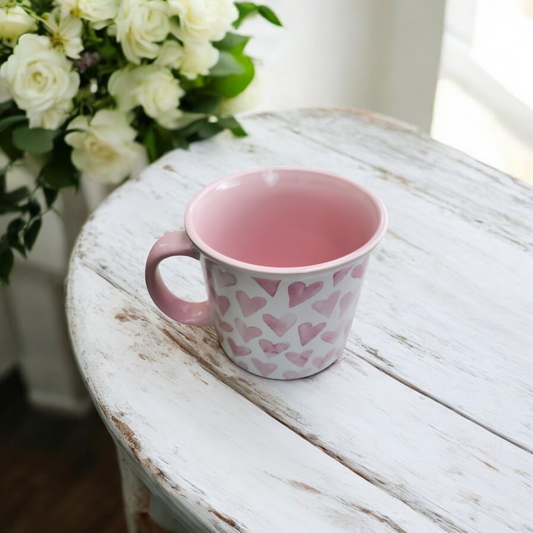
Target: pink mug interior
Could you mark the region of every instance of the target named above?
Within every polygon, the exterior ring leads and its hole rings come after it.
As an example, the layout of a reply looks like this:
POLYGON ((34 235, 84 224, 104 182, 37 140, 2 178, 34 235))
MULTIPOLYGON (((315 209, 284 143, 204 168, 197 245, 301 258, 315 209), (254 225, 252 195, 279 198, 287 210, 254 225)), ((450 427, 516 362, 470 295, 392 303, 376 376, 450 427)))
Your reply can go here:
POLYGON ((351 180, 327 171, 295 167, 271 167, 244 172, 216 181, 199 192, 188 206, 185 217, 185 228, 191 240, 204 254, 237 267, 265 272, 282 272, 320 270, 349 261, 370 251, 379 241, 385 232, 387 219, 385 207, 379 198, 365 187, 351 180))

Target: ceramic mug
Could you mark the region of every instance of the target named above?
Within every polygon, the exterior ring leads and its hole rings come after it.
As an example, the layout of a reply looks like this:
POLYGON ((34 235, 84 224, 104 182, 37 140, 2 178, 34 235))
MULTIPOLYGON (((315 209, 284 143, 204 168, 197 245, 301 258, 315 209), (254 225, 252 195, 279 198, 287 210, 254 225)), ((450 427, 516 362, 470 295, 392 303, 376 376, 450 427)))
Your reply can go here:
POLYGON ((383 202, 370 190, 354 181, 328 171, 295 167, 273 167, 252 170, 226 177, 212 183, 195 195, 185 211, 185 230, 168 233, 157 241, 150 252, 146 265, 146 284, 153 301, 169 317, 184 324, 215 327, 221 346, 232 362, 254 374, 275 379, 288 380, 310 376, 327 368, 341 355, 350 332, 370 254, 386 232, 387 216, 383 202), (200 260, 209 297, 207 301, 196 303, 184 301, 170 291, 162 279, 157 265, 170 256, 188 256, 200 260))

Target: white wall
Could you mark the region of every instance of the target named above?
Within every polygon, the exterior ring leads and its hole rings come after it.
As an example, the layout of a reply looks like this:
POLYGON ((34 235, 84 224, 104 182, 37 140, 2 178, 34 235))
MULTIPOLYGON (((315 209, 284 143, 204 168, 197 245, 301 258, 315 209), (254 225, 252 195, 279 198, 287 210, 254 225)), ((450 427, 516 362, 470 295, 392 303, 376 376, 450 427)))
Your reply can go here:
POLYGON ((310 107, 359 107, 391 115, 417 125, 429 132, 438 71, 444 15, 445 0, 314 0, 271 0, 267 3, 274 9, 284 24, 284 30, 272 26, 257 18, 242 25, 242 31, 254 36, 247 50, 263 64, 260 68, 264 96, 261 106, 262 110, 310 107))

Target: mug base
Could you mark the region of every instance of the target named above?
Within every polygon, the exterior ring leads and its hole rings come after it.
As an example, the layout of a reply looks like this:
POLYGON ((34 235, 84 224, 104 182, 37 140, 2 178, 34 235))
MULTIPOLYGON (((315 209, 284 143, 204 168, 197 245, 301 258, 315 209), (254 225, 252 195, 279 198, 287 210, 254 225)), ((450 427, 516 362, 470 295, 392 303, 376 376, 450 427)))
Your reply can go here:
POLYGON ((308 378, 314 376, 323 372, 329 368, 338 361, 344 350, 344 346, 332 360, 327 362, 322 368, 306 367, 298 371, 288 369, 284 371, 279 369, 277 364, 271 360, 267 362, 262 361, 256 358, 251 354, 244 358, 236 358, 226 352, 221 343, 221 348, 228 358, 237 366, 251 374, 264 378, 276 381, 291 381, 308 378))

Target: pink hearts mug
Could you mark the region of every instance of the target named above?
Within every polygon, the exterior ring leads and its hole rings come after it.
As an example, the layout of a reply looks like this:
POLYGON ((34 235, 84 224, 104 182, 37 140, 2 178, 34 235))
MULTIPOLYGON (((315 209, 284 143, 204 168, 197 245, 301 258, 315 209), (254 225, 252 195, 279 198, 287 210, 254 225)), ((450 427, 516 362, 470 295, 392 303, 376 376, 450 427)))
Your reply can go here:
POLYGON ((185 215, 185 230, 168 233, 159 239, 151 250, 146 263, 146 282, 149 293, 156 305, 171 318, 184 324, 215 327, 221 346, 231 360, 251 373, 274 379, 288 380, 310 376, 330 366, 342 353, 349 335, 370 254, 386 232, 387 214, 383 202, 367 188, 351 180, 328 171, 295 167, 272 167, 251 170, 220 179, 197 193, 187 207, 185 215), (196 303, 184 301, 170 291, 162 279, 157 265, 166 258, 180 255, 192 257, 201 262, 208 295, 208 301, 196 303))

